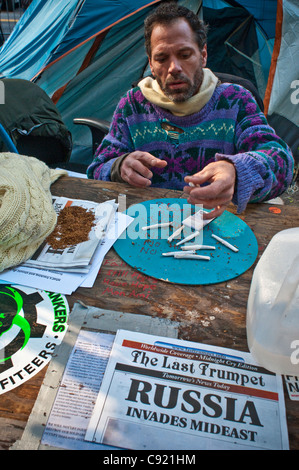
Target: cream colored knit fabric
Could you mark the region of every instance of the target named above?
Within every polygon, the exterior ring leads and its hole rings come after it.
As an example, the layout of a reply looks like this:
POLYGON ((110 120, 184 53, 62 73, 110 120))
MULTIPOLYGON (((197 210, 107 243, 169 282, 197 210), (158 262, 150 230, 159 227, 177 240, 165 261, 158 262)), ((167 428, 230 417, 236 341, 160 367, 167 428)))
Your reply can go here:
POLYGON ((0 153, 0 271, 18 265, 31 257, 45 239, 53 230, 56 224, 57 217, 53 208, 50 187, 53 182, 61 176, 68 173, 63 170, 52 170, 44 163, 33 157, 24 156, 12 153, 0 153))
POLYGON ((157 81, 150 77, 146 77, 138 84, 144 96, 151 102, 159 106, 168 110, 173 114, 177 116, 184 116, 193 114, 200 111, 211 98, 218 83, 218 78, 212 73, 210 69, 204 68, 203 71, 203 80, 200 89, 194 96, 183 102, 176 103, 170 100, 162 91, 157 81))

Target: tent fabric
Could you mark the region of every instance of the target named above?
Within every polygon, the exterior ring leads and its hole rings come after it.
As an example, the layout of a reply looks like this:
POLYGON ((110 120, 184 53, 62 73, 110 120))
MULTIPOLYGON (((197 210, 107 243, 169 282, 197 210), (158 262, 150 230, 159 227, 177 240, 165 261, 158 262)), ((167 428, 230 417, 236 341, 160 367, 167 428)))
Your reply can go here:
POLYGON ((277 9, 276 23, 275 34, 275 39, 273 51, 271 64, 269 72, 267 87, 264 100, 265 110, 266 114, 268 112, 269 104, 270 97, 273 84, 274 76, 276 68, 278 56, 279 54, 281 43, 282 24, 283 12, 282 2, 278 0, 277 9))
MULTIPOLYGON (((72 133, 74 148, 71 160, 83 160, 89 164, 91 143, 90 131, 84 126, 75 126, 72 121, 76 117, 96 117, 109 120, 121 95, 137 80, 148 73, 147 62, 143 41, 143 23, 145 16, 163 0, 64 0, 33 0, 9 38, 0 50, 0 70, 2 77, 19 78, 35 81, 56 103, 65 123, 72 133)), ((289 144, 298 160, 298 123, 295 106, 285 97, 295 96, 298 78, 298 0, 176 0, 193 10, 209 24, 208 43, 208 65, 213 71, 238 75, 251 80, 265 100, 269 116, 276 130, 289 144), (282 12, 280 29, 276 26, 280 18, 282 12), (276 36, 281 29, 281 40, 276 36)))
POLYGON ((254 20, 243 8, 223 8, 216 13, 214 9, 204 7, 203 14, 206 21, 210 26, 210 30, 208 36, 208 61, 207 66, 213 70, 227 73, 239 76, 247 77, 259 89, 255 74, 254 67, 251 59, 259 48, 254 20))
POLYGON ((108 29, 114 24, 143 7, 158 1, 138 0, 63 0, 34 0, 24 13, 6 42, 0 50, 0 70, 3 77, 10 78, 22 78, 31 80, 45 67, 84 44, 90 41, 104 29, 108 29))
POLYGON ((69 23, 78 3, 78 0, 64 0, 63 2, 55 0, 34 0, 21 17, 11 34, 0 50, 0 72, 2 77, 11 78, 19 78, 31 80, 36 73, 44 66, 46 61, 51 57, 56 48, 61 42, 69 30, 69 23))
POLYGON ((280 2, 276 40, 266 96, 267 116, 269 122, 289 144, 293 152, 296 162, 299 163, 299 55, 299 5, 297 0, 289 0, 284 2, 280 2))
POLYGON ((250 79, 259 91, 260 95, 264 97, 267 83, 272 54, 275 35, 275 25, 277 0, 258 1, 254 0, 241 0, 237 2, 233 0, 203 0, 203 18, 209 24, 208 45, 208 64, 214 71, 229 73, 250 79))

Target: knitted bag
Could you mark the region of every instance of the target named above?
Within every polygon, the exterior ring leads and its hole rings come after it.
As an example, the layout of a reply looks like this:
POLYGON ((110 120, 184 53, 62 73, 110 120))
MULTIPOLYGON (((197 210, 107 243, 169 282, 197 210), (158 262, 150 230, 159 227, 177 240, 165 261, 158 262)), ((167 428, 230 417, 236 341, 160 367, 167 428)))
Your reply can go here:
POLYGON ((64 170, 52 170, 44 163, 33 157, 24 156, 12 153, 0 153, 0 272, 6 269, 24 262, 32 256, 46 238, 53 230, 56 225, 57 217, 52 204, 50 189, 51 184, 61 176, 68 173, 64 170))

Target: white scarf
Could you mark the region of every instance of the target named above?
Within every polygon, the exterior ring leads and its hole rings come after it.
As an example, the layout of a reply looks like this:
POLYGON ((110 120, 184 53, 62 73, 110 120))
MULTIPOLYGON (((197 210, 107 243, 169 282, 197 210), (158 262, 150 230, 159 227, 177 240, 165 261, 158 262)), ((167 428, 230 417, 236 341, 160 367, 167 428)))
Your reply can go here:
POLYGON ((203 80, 199 91, 193 96, 184 102, 176 103, 172 101, 164 94, 156 80, 151 77, 147 77, 139 82, 139 86, 144 96, 152 103, 168 110, 173 114, 177 116, 184 116, 193 114, 201 110, 211 98, 218 83, 218 78, 212 73, 210 69, 204 68, 203 71, 203 80))

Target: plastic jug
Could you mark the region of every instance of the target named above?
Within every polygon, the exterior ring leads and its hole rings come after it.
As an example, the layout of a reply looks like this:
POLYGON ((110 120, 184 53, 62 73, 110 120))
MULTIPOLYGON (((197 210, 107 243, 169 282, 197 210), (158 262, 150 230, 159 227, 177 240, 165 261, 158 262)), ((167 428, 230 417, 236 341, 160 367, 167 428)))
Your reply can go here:
POLYGON ((263 367, 278 374, 299 376, 299 227, 281 231, 273 237, 260 259, 254 271, 250 289, 247 307, 247 317, 246 321, 248 346, 253 357, 263 367))

